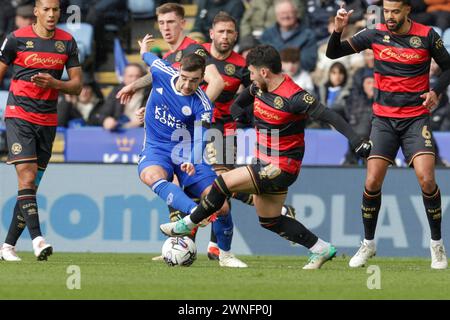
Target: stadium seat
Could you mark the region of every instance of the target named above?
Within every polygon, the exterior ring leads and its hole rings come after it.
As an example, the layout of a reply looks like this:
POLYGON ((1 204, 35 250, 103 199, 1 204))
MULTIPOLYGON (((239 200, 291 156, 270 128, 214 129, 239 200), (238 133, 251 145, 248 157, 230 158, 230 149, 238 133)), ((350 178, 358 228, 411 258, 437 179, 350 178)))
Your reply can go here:
POLYGON ((128 8, 130 11, 134 19, 142 19, 153 18, 155 15, 155 2, 150 0, 128 0, 128 8))
POLYGON ((75 29, 70 27, 69 28, 69 24, 59 24, 58 27, 72 34, 76 41, 78 46, 80 62, 82 63, 92 54, 93 46, 93 28, 91 24, 85 23, 79 23, 80 27, 75 29))
POLYGON ((436 26, 432 26, 432 27, 436 32, 438 35, 442 37, 442 33, 443 33, 441 28, 440 28, 436 26))

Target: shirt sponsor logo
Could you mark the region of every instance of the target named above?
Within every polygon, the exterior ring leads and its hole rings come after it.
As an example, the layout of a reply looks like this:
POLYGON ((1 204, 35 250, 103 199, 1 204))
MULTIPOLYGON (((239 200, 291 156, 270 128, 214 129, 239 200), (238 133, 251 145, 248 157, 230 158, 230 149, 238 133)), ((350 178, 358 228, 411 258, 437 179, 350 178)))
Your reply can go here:
POLYGON ((186 128, 186 124, 179 120, 174 116, 170 114, 169 109, 167 106, 159 107, 160 106, 155 106, 155 119, 157 120, 164 125, 165 125, 171 128, 181 129, 185 129, 186 128))
POLYGON ((45 57, 41 57, 37 54, 31 54, 25 59, 24 64, 28 67, 32 67, 38 64, 40 64, 46 68, 50 68, 55 66, 60 65, 64 66, 65 63, 64 63, 63 59, 59 58, 45 57))
POLYGON ((262 108, 261 105, 259 101, 255 101, 254 108, 254 110, 255 114, 259 116, 263 119, 274 120, 278 121, 282 119, 283 118, 276 114, 262 108))
POLYGON ((384 60, 388 60, 390 58, 397 60, 401 62, 410 62, 415 60, 419 60, 423 58, 421 54, 415 53, 396 52, 391 48, 384 48, 379 54, 380 59, 384 60))

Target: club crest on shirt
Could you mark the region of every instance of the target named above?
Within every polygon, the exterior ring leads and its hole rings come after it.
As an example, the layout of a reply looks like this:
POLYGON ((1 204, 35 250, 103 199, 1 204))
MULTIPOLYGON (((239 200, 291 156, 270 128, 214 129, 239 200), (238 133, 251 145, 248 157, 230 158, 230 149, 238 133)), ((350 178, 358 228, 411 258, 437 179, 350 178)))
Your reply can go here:
POLYGON ((415 48, 418 48, 422 46, 422 40, 418 37, 416 36, 414 36, 410 38, 410 42, 409 40, 411 46, 415 48))
POLYGON ((11 151, 13 155, 19 155, 22 151, 23 149, 21 144, 19 143, 14 143, 11 148, 11 151))
POLYGON ((311 105, 315 102, 315 98, 311 95, 312 94, 306 93, 303 98, 303 100, 306 104, 311 105))
POLYGON ((206 57, 206 53, 205 50, 200 48, 201 49, 197 49, 195 52, 195 54, 196 54, 202 57, 206 57))
POLYGON ((27 41, 26 44, 26 48, 29 49, 33 49, 34 47, 34 42, 32 41, 27 41))
POLYGON ((224 69, 225 69, 225 73, 229 76, 230 76, 234 75, 236 71, 236 67, 232 64, 227 64, 224 69))
POLYGON ((192 109, 188 106, 184 106, 182 109, 182 111, 183 115, 187 116, 191 116, 192 114, 192 109))
POLYGON ((278 96, 274 100, 274 107, 279 110, 280 108, 281 110, 284 106, 284 102, 282 98, 278 96))
POLYGON ((55 47, 56 51, 60 53, 64 53, 66 49, 64 42, 60 41, 56 41, 55 43, 55 47))
POLYGON ((438 50, 444 47, 444 43, 442 39, 438 39, 435 44, 436 49, 438 50))
POLYGON ((178 62, 180 62, 181 61, 183 56, 183 52, 182 51, 178 51, 175 57, 175 61, 178 62))

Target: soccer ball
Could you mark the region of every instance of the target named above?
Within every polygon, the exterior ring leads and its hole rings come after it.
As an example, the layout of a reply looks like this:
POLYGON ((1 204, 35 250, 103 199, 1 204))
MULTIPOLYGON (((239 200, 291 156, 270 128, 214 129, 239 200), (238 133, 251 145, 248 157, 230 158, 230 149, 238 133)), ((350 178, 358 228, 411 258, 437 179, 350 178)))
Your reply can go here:
POLYGON ((188 237, 170 237, 164 242, 162 249, 162 255, 166 263, 170 266, 182 266, 187 267, 193 264, 197 257, 197 248, 195 243, 188 237))

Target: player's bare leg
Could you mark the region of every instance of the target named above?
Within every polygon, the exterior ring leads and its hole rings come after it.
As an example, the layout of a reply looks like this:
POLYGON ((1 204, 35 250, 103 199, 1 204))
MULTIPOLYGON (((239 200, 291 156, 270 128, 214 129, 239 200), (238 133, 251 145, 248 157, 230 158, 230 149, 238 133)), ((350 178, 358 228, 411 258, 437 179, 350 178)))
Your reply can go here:
POLYGON ((370 158, 367 163, 367 172, 362 202, 362 218, 364 226, 364 230, 365 236, 358 251, 351 259, 349 263, 349 267, 361 267, 365 265, 369 259, 376 255, 376 247, 374 239, 378 216, 381 205, 382 192, 381 191, 383 182, 387 172, 390 161, 383 158, 370 158))
POLYGON ((442 238, 441 233, 442 210, 441 205, 441 197, 440 190, 435 181, 435 156, 430 154, 423 154, 415 157, 413 163, 416 175, 420 186, 422 190, 423 201, 431 232, 430 248, 431 256, 431 268, 436 269, 447 269, 448 265, 445 249, 442 238))

